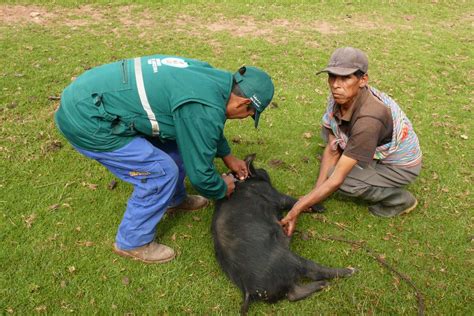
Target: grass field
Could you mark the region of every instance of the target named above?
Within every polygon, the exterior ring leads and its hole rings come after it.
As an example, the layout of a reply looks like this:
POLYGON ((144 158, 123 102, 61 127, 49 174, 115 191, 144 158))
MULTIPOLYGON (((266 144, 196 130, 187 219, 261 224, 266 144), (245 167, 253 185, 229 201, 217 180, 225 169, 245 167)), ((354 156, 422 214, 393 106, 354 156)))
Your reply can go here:
MULTIPOLYGON (((1 1, 0 12, 0 314, 64 313, 97 314, 237 314, 242 295, 226 278, 215 261, 210 233, 212 206, 200 212, 166 217, 158 226, 158 239, 180 252, 177 259, 165 265, 145 265, 113 255, 111 247, 132 187, 120 181, 113 191, 107 187, 115 178, 98 164, 77 154, 54 127, 53 114, 59 102, 56 98, 72 79, 91 67, 120 59, 158 53, 186 56, 204 60, 219 68, 235 70, 242 64, 255 65, 269 71, 276 85, 274 105, 263 114, 259 130, 254 130, 252 120, 228 121, 226 134, 236 156, 257 152, 257 166, 267 168, 278 190, 297 197, 312 188, 319 166, 318 156, 322 153, 319 126, 327 95, 326 76, 315 76, 315 72, 324 66, 334 48, 348 45, 360 48, 368 52, 370 83, 397 100, 411 120, 420 139, 424 156, 424 168, 420 177, 409 189, 419 198, 419 207, 409 215, 391 219, 376 218, 368 213, 365 205, 335 195, 326 201, 327 212, 322 216, 303 215, 291 247, 295 252, 329 266, 355 266, 361 272, 347 280, 336 280, 330 288, 300 302, 258 303, 251 305, 250 314, 310 315, 319 314, 416 314, 418 308, 414 290, 407 282, 384 267, 361 247, 324 239, 330 236, 362 241, 399 272, 409 277, 422 294, 428 315, 466 315, 473 311, 473 137, 473 31, 474 5, 472 1, 452 1, 361 3, 357 1, 315 4, 309 1, 267 3, 259 0, 254 3, 172 2, 130 4, 126 2, 83 4, 79 1, 55 1, 46 5, 39 1, 1 1)), ((225 171, 221 162, 216 160, 220 171, 225 171)))

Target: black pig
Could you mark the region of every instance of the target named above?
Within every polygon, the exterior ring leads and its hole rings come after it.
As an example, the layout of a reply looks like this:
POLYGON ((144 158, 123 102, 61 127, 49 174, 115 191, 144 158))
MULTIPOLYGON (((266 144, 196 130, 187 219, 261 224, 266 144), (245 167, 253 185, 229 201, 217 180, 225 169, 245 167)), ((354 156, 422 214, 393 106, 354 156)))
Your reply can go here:
POLYGON ((352 275, 355 270, 351 268, 334 269, 322 266, 295 254, 289 249, 290 238, 286 236, 278 222, 281 217, 282 210, 289 210, 296 203, 296 199, 281 193, 272 187, 269 176, 264 169, 254 169, 252 162, 256 155, 250 155, 245 159, 249 166, 250 177, 244 181, 237 182, 235 190, 229 199, 225 198, 217 201, 212 223, 212 231, 216 256, 221 267, 230 279, 239 287, 243 294, 243 302, 241 306, 241 313, 246 315, 251 300, 262 300, 273 302, 286 297, 291 301, 303 299, 328 285, 327 279, 352 275), (312 282, 304 284, 297 283, 303 278, 310 278, 312 282))

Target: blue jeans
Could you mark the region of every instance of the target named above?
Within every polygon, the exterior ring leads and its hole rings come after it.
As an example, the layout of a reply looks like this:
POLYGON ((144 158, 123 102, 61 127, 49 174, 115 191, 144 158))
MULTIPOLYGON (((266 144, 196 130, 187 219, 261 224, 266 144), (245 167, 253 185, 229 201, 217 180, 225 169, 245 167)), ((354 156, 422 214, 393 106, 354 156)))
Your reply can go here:
POLYGON ((142 246, 154 240, 156 232, 156 227, 168 208, 180 204, 186 196, 184 183, 185 173, 182 160, 179 154, 176 142, 170 141, 162 144, 158 139, 149 141, 145 138, 137 137, 124 147, 111 152, 94 152, 76 148, 81 153, 87 157, 96 160, 103 165, 118 178, 130 183, 134 186, 134 190, 128 201, 126 210, 116 236, 116 242, 119 249, 127 250, 142 246))

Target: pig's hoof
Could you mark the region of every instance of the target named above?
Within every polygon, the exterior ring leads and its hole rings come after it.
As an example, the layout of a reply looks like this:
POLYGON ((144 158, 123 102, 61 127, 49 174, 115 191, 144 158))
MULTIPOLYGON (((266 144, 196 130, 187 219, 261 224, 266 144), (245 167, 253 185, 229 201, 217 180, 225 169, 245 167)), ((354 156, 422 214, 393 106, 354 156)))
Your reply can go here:
POLYGON ((350 273, 347 274, 347 276, 351 276, 356 273, 360 271, 359 270, 355 268, 351 267, 346 268, 351 271, 350 272, 350 273))
POLYGON ((310 212, 315 213, 323 213, 325 210, 325 208, 323 204, 316 204, 312 206, 311 205, 310 212))

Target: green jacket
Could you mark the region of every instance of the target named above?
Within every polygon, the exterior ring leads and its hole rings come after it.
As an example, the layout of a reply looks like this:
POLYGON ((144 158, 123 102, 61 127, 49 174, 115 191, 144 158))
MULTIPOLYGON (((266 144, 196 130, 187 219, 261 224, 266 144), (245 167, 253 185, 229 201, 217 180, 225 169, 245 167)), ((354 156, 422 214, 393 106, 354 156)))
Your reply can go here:
POLYGON ((216 69, 206 63, 197 60, 161 55, 153 55, 144 57, 124 60, 94 68, 84 73, 65 89, 61 97, 61 104, 55 115, 56 125, 62 133, 74 146, 91 151, 113 151, 122 147, 138 136, 151 136, 158 137, 162 140, 176 140, 188 177, 195 188, 206 197, 218 199, 224 197, 227 189, 225 183, 216 171, 213 163, 214 157, 223 157, 231 153, 223 132, 226 119, 225 112, 232 85, 232 73, 216 69))

